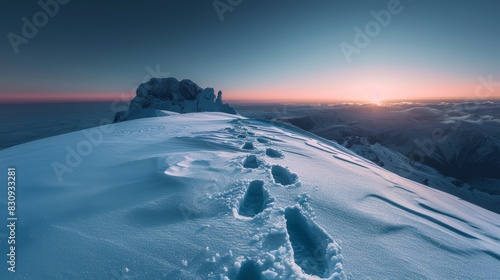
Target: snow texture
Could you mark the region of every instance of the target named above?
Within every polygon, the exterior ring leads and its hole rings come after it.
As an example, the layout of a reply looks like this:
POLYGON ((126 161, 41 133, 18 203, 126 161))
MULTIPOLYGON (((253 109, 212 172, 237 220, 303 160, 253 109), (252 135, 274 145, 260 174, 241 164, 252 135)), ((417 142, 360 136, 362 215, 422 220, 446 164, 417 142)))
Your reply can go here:
MULTIPOLYGON (((14 165, 18 172, 18 210, 17 254, 19 258, 15 279, 423 279, 496 279, 500 263, 500 215, 421 184, 402 178, 357 155, 340 145, 293 127, 223 113, 205 112, 133 120, 34 141, 0 151, 0 170, 14 165), (268 148, 282 152, 282 157, 269 156, 268 148), (252 143, 252 150, 241 149, 248 143, 252 143)), ((4 268, 0 273, 0 279, 14 279, 4 268)), ((6 195, 0 197, 0 208, 7 209, 6 195)), ((7 243, 0 243, 0 250, 7 253, 7 243)), ((3 171, 0 180, 7 181, 3 171)))

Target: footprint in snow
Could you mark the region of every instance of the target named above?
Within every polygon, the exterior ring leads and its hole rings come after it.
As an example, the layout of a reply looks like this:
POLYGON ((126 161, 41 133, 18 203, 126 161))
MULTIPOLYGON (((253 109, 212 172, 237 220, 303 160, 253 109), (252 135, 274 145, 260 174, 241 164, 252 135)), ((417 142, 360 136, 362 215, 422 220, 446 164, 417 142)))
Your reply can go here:
POLYGON ((297 205, 296 207, 289 207, 285 209, 286 228, 293 251, 294 259, 295 263, 301 267, 305 273, 327 278, 329 277, 328 260, 331 253, 327 253, 329 244, 334 241, 319 227, 305 216, 303 214, 297 205))
POLYGON ((246 143, 242 146, 242 149, 249 150, 253 150, 255 148, 253 142, 249 141, 248 142, 244 142, 246 143))
POLYGON ((264 181, 260 180, 253 180, 249 185, 240 204, 239 211, 238 210, 239 215, 249 217, 253 217, 262 212, 266 207, 269 201, 269 195, 268 191, 264 187, 264 181))
POLYGON ((293 184, 297 182, 298 178, 297 174, 293 173, 290 172, 288 168, 278 165, 273 165, 271 168, 271 173, 275 182, 284 185, 284 186, 293 184))
POLYGON ((243 167, 246 168, 257 168, 260 166, 261 162, 255 155, 249 155, 244 159, 243 163, 243 167))
POLYGON ((268 143, 271 141, 263 137, 257 137, 257 138, 256 140, 260 143, 264 143, 262 144, 268 143))
POLYGON ((236 278, 236 280, 258 280, 262 279, 261 274, 261 270, 257 264, 256 262, 250 260, 246 260, 241 266, 238 271, 236 278))
POLYGON ((269 148, 267 148, 266 151, 266 155, 272 158, 283 158, 284 156, 284 154, 282 152, 275 149, 269 148))

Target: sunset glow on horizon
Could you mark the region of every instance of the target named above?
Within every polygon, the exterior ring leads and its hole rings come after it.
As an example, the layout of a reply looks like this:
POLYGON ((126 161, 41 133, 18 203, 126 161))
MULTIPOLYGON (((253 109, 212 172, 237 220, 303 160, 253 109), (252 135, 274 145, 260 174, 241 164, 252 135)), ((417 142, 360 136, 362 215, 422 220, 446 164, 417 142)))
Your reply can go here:
MULTIPOLYGON (((447 99, 478 99, 476 89, 483 83, 477 78, 491 76, 497 90, 492 90, 491 84, 479 97, 483 99, 499 99, 500 63, 500 41, 495 35, 500 27, 496 11, 488 1, 471 4, 455 1, 453 5, 443 2, 400 1, 397 13, 392 13, 390 22, 381 25, 375 22, 373 14, 387 8, 387 0, 372 1, 323 1, 316 3, 297 1, 288 5, 272 1, 248 1, 222 22, 214 11, 212 5, 182 1, 155 3, 153 8, 124 2, 120 6, 101 2, 97 8, 90 1, 72 5, 57 17, 58 24, 49 24, 27 43, 13 47, 9 44, 1 45, 6 56, 2 59, 3 71, 0 80, 0 103, 17 102, 62 102, 113 101, 125 94, 128 99, 133 98, 137 86, 152 77, 174 77, 179 80, 190 79, 201 87, 212 87, 223 92, 224 101, 269 102, 305 102, 314 101, 383 103, 390 100, 447 99), (111 10, 120 15, 137 14, 137 20, 119 16, 110 24, 106 11, 111 10), (348 54, 341 46, 352 45, 355 50, 348 54), (366 31, 366 26, 378 26, 375 32, 366 31), (163 14, 168 7, 169 17, 163 14), (102 28, 107 32, 94 32, 102 28), (117 28, 128 32, 116 32, 117 28)), ((19 19, 32 12, 24 5, 16 2, 4 17, 3 34, 21 33, 23 22, 19 19)), ((30 7, 35 11, 38 5, 30 7)))
MULTIPOLYGON (((244 96, 252 96, 255 101, 330 101, 343 102, 354 101, 366 103, 381 103, 385 101, 418 100, 455 100, 460 99, 467 100, 480 98, 475 94, 476 88, 482 84, 480 80, 472 80, 434 76, 423 73, 419 74, 413 71, 385 71, 372 68, 359 69, 303 79, 295 82, 290 80, 287 87, 274 86, 258 87, 247 89, 228 89, 224 95, 225 100, 245 100, 244 96)), ((483 94, 481 98, 490 99, 500 99, 500 92, 493 92, 489 94, 483 94)))
POLYGON ((98 102, 127 101, 133 98, 133 95, 124 93, 100 93, 91 92, 87 93, 56 94, 52 93, 48 94, 30 93, 15 94, 8 97, 4 97, 0 99, 0 103, 53 103, 76 102, 98 102))
MULTIPOLYGON (((458 81, 454 84, 437 83, 430 83, 425 84, 420 81, 405 81, 401 78, 398 83, 384 83, 382 78, 373 77, 364 82, 355 83, 356 77, 349 80, 346 76, 341 79, 332 79, 323 84, 317 83, 305 84, 288 87, 273 86, 244 89, 214 89, 223 91, 223 101, 230 102, 257 103, 288 102, 355 102, 379 104, 385 102, 419 100, 471 100, 480 99, 491 100, 500 99, 499 94, 490 94, 477 97, 474 91, 481 83, 462 83, 458 81)), ((130 92, 126 93, 120 92, 106 92, 100 93, 90 92, 86 93, 56 94, 23 93, 1 98, 0 103, 36 103, 41 102, 45 103, 72 102, 114 102, 131 100, 135 95, 130 92)))

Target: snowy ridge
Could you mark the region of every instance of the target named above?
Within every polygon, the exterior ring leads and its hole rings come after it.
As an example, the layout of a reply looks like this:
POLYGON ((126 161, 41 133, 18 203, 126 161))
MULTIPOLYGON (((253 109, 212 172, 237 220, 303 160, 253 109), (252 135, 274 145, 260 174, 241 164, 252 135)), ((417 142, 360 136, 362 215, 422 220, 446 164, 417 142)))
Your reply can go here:
POLYGON ((409 179, 448 193, 492 211, 498 213, 500 208, 500 198, 495 191, 498 184, 498 180, 492 179, 476 179, 478 184, 474 184, 474 187, 457 179, 441 175, 438 171, 433 168, 417 162, 413 163, 405 156, 378 143, 371 144, 363 137, 347 137, 341 144, 361 156, 374 162, 385 169, 409 179), (489 189, 491 194, 484 191, 489 189))
POLYGON ((342 143, 351 142, 357 138, 365 138, 369 142, 358 145, 347 144, 357 152, 380 164, 384 157, 394 158, 394 163, 384 162, 384 168, 420 183, 425 182, 429 185, 445 191, 500 214, 500 192, 498 188, 500 180, 500 141, 499 117, 500 107, 499 102, 460 102, 456 103, 440 102, 401 103, 389 103, 379 106, 365 104, 319 105, 315 104, 301 105, 283 105, 282 109, 274 108, 242 107, 238 109, 242 115, 257 118, 277 119, 309 131, 322 137, 342 143), (417 168, 412 164, 417 163, 417 168))
MULTIPOLYGON (((128 121, 102 127, 106 133, 94 134, 95 146, 59 181, 52 168, 54 162, 64 163, 69 151, 63 147, 77 147, 89 133, 76 132, 31 142, 0 151, 1 167, 16 166, 20 177, 18 197, 23 198, 18 210, 23 229, 18 234, 20 260, 17 274, 18 278, 71 279, 318 279, 371 278, 495 278, 500 261, 500 216, 448 194, 402 178, 383 169, 339 145, 295 128, 222 113, 193 113, 128 121)), ((4 196, 0 206, 7 206, 4 196)))

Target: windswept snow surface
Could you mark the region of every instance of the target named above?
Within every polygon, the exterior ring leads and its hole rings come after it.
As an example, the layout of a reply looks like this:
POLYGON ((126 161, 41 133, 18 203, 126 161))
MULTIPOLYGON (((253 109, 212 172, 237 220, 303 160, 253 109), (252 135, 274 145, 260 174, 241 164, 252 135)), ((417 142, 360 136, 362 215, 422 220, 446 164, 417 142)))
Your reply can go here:
MULTIPOLYGON (((1 181, 6 182, 7 167, 17 167, 17 208, 16 273, 7 272, 3 261, 0 279, 327 279, 423 279, 498 279, 500 263, 500 216, 448 194, 402 178, 351 152, 339 145, 295 128, 222 113, 193 113, 129 121, 30 142, 0 151, 1 181), (59 167, 59 177, 54 171, 54 166, 59 167)), ((2 216, 6 222, 7 196, 3 194, 1 201, 2 216)), ((2 237, 1 252, 7 252, 6 238, 2 237)))

